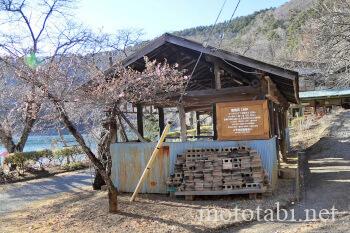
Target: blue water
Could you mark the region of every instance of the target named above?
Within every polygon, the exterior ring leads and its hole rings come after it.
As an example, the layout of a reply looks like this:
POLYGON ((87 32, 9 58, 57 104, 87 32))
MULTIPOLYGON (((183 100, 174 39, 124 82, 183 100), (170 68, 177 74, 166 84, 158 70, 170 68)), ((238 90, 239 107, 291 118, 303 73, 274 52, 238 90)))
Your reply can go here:
MULTIPOLYGON (((29 137, 25 146, 24 149, 25 152, 30 151, 34 151, 46 149, 50 149, 51 150, 61 148, 65 145, 61 142, 61 138, 57 135, 49 136, 44 135, 40 136, 36 135, 35 136, 31 136, 29 137)), ((64 138, 66 142, 69 146, 78 145, 76 141, 73 136, 69 135, 64 135, 64 138)), ((89 137, 85 136, 84 138, 88 146, 95 152, 96 152, 96 144, 92 141, 91 137, 89 137)), ((85 155, 81 154, 83 155, 76 156, 75 160, 77 161, 81 161, 86 159, 85 155)), ((4 157, 0 156, 0 167, 1 167, 4 161, 4 157)), ((49 163, 49 160, 42 158, 41 161, 44 164, 49 163)), ((60 164, 59 160, 54 160, 50 162, 52 163, 50 164, 60 164)), ((6 150, 0 143, 0 153, 4 151, 6 151, 6 150)), ((38 162, 36 165, 38 166, 38 162)))
MULTIPOLYGON (((57 135, 49 136, 45 136, 47 135, 41 136, 36 135, 34 136, 30 136, 25 146, 24 151, 33 151, 45 149, 52 149, 61 148, 64 146, 63 145, 59 136, 57 135)), ((68 145, 77 145, 77 143, 72 135, 64 135, 64 138, 68 145)), ((94 148, 92 140, 87 140, 88 145, 93 147, 94 148)), ((0 152, 5 151, 5 149, 0 143, 0 152)))

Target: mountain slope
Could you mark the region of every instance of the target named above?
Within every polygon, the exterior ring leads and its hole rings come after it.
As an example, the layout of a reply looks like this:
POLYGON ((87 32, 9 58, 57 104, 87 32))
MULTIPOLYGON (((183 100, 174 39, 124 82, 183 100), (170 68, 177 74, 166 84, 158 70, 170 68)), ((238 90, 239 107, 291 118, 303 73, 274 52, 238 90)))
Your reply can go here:
MULTIPOLYGON (((314 51, 312 39, 313 32, 312 23, 313 19, 317 16, 313 6, 317 3, 317 0, 292 0, 277 8, 262 10, 249 15, 236 18, 232 20, 217 24, 214 30, 209 44, 219 47, 222 35, 224 34, 221 45, 221 48, 247 56, 257 59, 284 66, 290 60, 300 60, 311 61, 314 56, 314 51)), ((201 26, 176 32, 174 34, 198 41, 203 42, 206 38, 212 26, 201 26)))

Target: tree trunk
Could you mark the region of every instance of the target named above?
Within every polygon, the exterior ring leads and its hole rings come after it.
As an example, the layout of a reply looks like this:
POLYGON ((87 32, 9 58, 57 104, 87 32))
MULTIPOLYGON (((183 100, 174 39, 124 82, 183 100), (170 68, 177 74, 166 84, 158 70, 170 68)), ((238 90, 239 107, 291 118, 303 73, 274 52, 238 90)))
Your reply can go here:
POLYGON ((16 151, 18 151, 22 152, 27 141, 30 133, 36 121, 36 119, 31 118, 26 120, 25 126, 22 133, 19 141, 16 146, 16 151))
MULTIPOLYGON (((65 139, 59 127, 56 127, 56 129, 58 133, 61 140, 61 143, 62 141, 64 147, 68 147, 68 144, 65 139)), ((67 159, 66 163, 69 164, 70 164, 70 156, 68 155, 66 159, 67 159)))
MULTIPOLYGON (((101 134, 100 142, 98 145, 98 156, 100 160, 106 168, 107 175, 110 176, 111 174, 111 159, 110 148, 111 144, 116 142, 117 138, 118 127, 116 119, 116 111, 114 110, 108 109, 110 110, 106 110, 106 119, 104 122, 103 126, 105 129, 107 131, 101 134)), ((93 189, 96 190, 101 190, 102 186, 106 184, 102 177, 100 173, 96 170, 95 173, 95 178, 93 184, 93 189)))
POLYGON ((101 187, 104 185, 106 185, 105 180, 104 182, 102 175, 97 171, 99 170, 95 170, 95 176, 94 181, 92 187, 93 185, 93 190, 101 190, 101 187))
POLYGON ((6 149, 8 153, 14 153, 16 149, 16 146, 13 140, 11 133, 7 131, 3 128, 1 124, 0 125, 0 140, 3 145, 6 149))
MULTIPOLYGON (((18 151, 22 152, 26 143, 31 132, 33 127, 37 120, 37 116, 40 111, 41 107, 41 104, 34 101, 29 101, 27 104, 26 111, 25 124, 20 138, 19 141, 16 146, 16 151, 18 151)), ((33 99, 34 97, 34 91, 33 93, 33 99)))
POLYGON ((14 142, 13 137, 11 133, 4 129, 0 123, 0 140, 6 149, 8 153, 21 152, 23 152, 24 147, 26 143, 34 125, 36 122, 36 114, 40 111, 41 105, 34 102, 30 103, 29 102, 26 111, 26 115, 25 124, 22 132, 18 142, 16 145, 14 142), (31 115, 33 110, 35 112, 35 116, 31 115))
POLYGON ((116 190, 115 191, 114 186, 112 189, 108 189, 109 208, 109 212, 112 213, 117 213, 118 211, 118 202, 117 197, 118 199, 118 194, 116 190))
POLYGON ((101 162, 86 144, 85 141, 74 125, 70 120, 64 109, 63 105, 53 97, 50 94, 49 97, 53 102, 55 105, 57 111, 58 111, 63 122, 66 127, 76 140, 88 157, 93 164, 95 168, 100 174, 105 182, 110 193, 109 197, 110 201, 109 202, 110 206, 109 209, 111 213, 116 213, 118 209, 117 208, 117 200, 118 192, 111 179, 106 169, 101 162))

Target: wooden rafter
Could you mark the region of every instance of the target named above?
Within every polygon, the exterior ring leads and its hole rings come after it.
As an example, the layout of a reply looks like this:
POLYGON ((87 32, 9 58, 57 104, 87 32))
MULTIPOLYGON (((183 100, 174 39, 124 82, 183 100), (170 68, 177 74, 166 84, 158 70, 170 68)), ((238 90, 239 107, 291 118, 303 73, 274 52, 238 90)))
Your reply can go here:
POLYGON ((274 83, 269 76, 265 76, 263 77, 267 82, 267 91, 266 98, 272 101, 277 104, 281 105, 286 108, 290 107, 289 106, 289 104, 287 100, 280 92, 274 83))
MULTIPOLYGON (((135 53, 123 60, 121 64, 140 70, 144 68, 144 64, 143 57, 145 56, 162 61, 166 59, 171 63, 175 62, 179 64, 181 68, 191 70, 194 66, 196 60, 201 52, 204 55, 200 61, 197 70, 192 78, 191 82, 196 82, 199 80, 195 85, 189 84, 189 90, 194 89, 208 88, 209 87, 215 88, 215 82, 211 83, 205 80, 214 80, 214 69, 210 70, 210 68, 214 68, 212 63, 205 58, 213 59, 220 63, 220 68, 226 71, 221 77, 221 88, 232 86, 249 85, 256 75, 252 73, 245 73, 242 69, 249 72, 254 71, 268 75, 273 81, 277 88, 284 98, 291 102, 297 103, 299 101, 298 92, 298 73, 296 72, 272 65, 242 56, 209 46, 204 46, 199 43, 169 34, 165 34, 154 40, 135 53), (234 64, 235 68, 225 63, 234 64), (226 79, 232 77, 232 82, 226 79)), ((113 67, 105 72, 107 74, 113 74, 113 67)))

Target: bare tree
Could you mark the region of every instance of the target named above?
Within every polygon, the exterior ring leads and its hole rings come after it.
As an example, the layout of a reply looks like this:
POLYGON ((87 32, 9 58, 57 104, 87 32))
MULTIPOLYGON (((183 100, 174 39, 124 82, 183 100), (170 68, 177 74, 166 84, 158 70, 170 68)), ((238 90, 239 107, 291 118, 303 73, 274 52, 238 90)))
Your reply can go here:
POLYGON ((350 59, 350 0, 320 0, 317 6, 318 18, 316 22, 319 29, 317 33, 318 56, 320 61, 329 63, 329 74, 325 81, 327 86, 336 87, 350 87, 350 75, 349 71, 350 59))
POLYGON ((2 92, 1 97, 2 109, 0 115, 0 138, 1 142, 6 148, 8 152, 23 151, 29 135, 37 121, 42 104, 35 87, 26 85, 20 82, 11 82, 10 80, 16 75, 13 71, 23 68, 22 63, 34 70, 39 63, 49 63, 66 53, 74 49, 79 44, 87 38, 87 31, 67 20, 68 13, 73 2, 72 0, 44 0, 32 2, 11 0, 0 0, 0 10, 1 14, 0 19, 0 60, 2 67, 2 92), (13 136, 18 136, 19 140, 16 144, 13 136), (14 113, 22 115, 18 118, 14 113))
MULTIPOLYGON (((23 151, 25 144, 38 116, 41 104, 40 98, 36 94, 35 90, 20 80, 14 81, 14 79, 5 75, 1 75, 0 80, 0 107, 1 105, 0 114, 0 141, 9 153, 12 153, 16 151, 20 152, 23 151), (14 136, 19 135, 19 140, 15 143, 14 136)), ((7 68, 3 67, 2 74, 11 74, 7 68)))
POLYGON ((116 51, 121 52, 126 58, 131 52, 135 51, 140 43, 141 43, 141 39, 140 39, 144 32, 140 29, 122 29, 117 31, 115 34, 109 35, 108 46, 108 47, 112 48, 113 51, 116 51))
MULTIPOLYGON (((118 106, 125 103, 148 102, 155 104, 159 101, 163 102, 171 95, 182 91, 186 78, 182 73, 166 63, 160 64, 146 60, 145 70, 141 72, 135 71, 117 64, 111 66, 114 61, 110 58, 106 68, 104 53, 108 53, 107 49, 110 41, 106 35, 94 36, 89 31, 67 19, 73 2, 69 0, 58 0, 29 2, 35 5, 28 5, 26 1, 17 1, 5 0, 0 2, 0 8, 6 15, 3 31, 15 25, 20 28, 19 33, 11 31, 13 35, 3 33, 0 43, 1 53, 7 56, 2 56, 2 62, 13 69, 15 78, 35 91, 35 96, 34 100, 39 99, 46 104, 45 111, 52 115, 49 119, 56 119, 56 115, 74 137, 101 176, 108 187, 109 205, 110 212, 117 212, 117 190, 110 177, 112 164, 110 152, 110 145, 115 142, 115 138, 117 134, 118 123, 122 119, 131 127, 140 140, 144 140, 118 106), (87 133, 96 136, 98 148, 96 153, 88 144, 83 135, 87 133), (108 72, 103 71, 110 66, 108 72), (29 60, 24 58, 29 55, 29 60)), ((132 45, 136 42, 124 42, 121 47, 126 56, 127 47, 132 45)), ((126 36, 126 41, 131 37, 126 36)))
POLYGON ((119 65, 115 65, 112 73, 107 75, 98 68, 94 62, 88 62, 91 60, 80 56, 64 57, 65 63, 52 63, 40 66, 35 71, 23 68, 17 71, 17 76, 21 79, 41 90, 41 96, 46 99, 58 113, 64 125, 75 138, 94 166, 102 177, 108 188, 110 212, 117 212, 117 190, 112 181, 110 176, 111 172, 112 162, 110 151, 110 145, 115 142, 118 115, 124 116, 119 107, 120 104, 141 102, 154 104, 165 101, 175 94, 183 91, 186 80, 186 78, 181 71, 177 71, 176 66, 171 66, 166 63, 161 64, 157 64, 156 61, 151 62, 146 59, 146 66, 144 72, 139 72, 119 65), (79 128, 80 124, 100 131, 99 149, 96 154, 87 143, 83 136, 84 131, 79 128), (101 153, 104 153, 106 160, 99 159, 101 153))
MULTIPOLYGON (((142 34, 142 30, 128 29, 122 29, 124 30, 119 30, 114 34, 107 34, 100 32, 92 37, 88 46, 88 56, 84 56, 91 63, 102 73, 106 70, 114 70, 113 65, 119 62, 129 54, 133 52, 137 48, 138 48, 141 42, 140 38, 142 34)), ((106 163, 109 152, 110 154, 109 145, 110 143, 105 135, 105 131, 101 131, 99 127, 95 127, 88 134, 93 136, 93 138, 97 145, 98 158, 106 163)), ((117 131, 120 130, 123 141, 127 141, 127 135, 125 131, 122 118, 128 124, 130 128, 137 136, 141 141, 145 141, 138 132, 127 116, 120 112, 118 115, 117 124, 115 126, 117 131)), ((93 189, 100 190, 105 183, 103 178, 96 169, 93 185, 93 189)), ((105 115, 100 117, 108 118, 109 110, 105 108, 105 115)))

